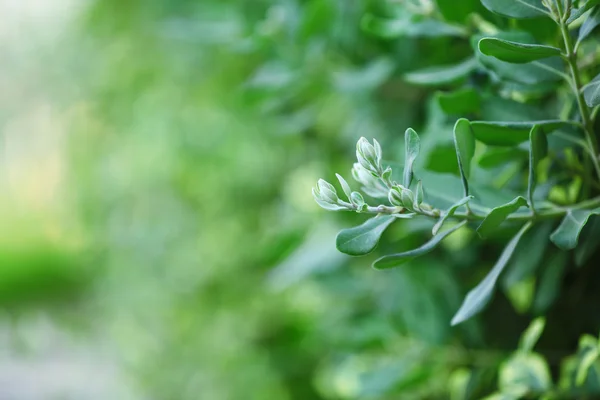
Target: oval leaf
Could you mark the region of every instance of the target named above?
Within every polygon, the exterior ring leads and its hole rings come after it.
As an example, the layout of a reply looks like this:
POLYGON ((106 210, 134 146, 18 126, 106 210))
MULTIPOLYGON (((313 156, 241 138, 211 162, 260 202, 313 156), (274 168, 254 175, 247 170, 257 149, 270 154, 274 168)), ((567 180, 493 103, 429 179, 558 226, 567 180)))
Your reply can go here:
POLYGON ((413 174, 412 169, 414 162, 418 156, 420 151, 420 140, 418 135, 412 128, 408 128, 405 132, 405 160, 404 169, 403 184, 406 188, 410 187, 411 182, 413 174))
POLYGON ((435 236, 428 242, 422 246, 416 249, 401 253, 385 256, 378 259, 373 263, 373 268, 380 270, 396 267, 422 255, 426 254, 433 250, 443 239, 463 226, 467 223, 467 221, 463 221, 447 230, 435 236))
POLYGON ((465 196, 469 196, 468 180, 470 173, 471 163, 475 150, 475 139, 468 120, 464 119, 459 119, 455 124, 453 133, 454 135, 454 141, 459 168, 465 196))
POLYGON ((592 210, 569 210, 556 230, 550 236, 551 241, 558 247, 563 250, 570 250, 577 247, 579 236, 583 228, 591 216, 600 214, 600 208, 592 210))
POLYGON ((461 115, 478 112, 481 104, 481 98, 478 91, 472 88, 465 88, 452 92, 439 92, 437 95, 438 102, 442 110, 447 114, 461 115))
POLYGON ((521 229, 511 240, 507 245, 495 265, 485 278, 473 289, 467 295, 460 308, 451 321, 451 325, 456 325, 469 319, 473 316, 478 313, 486 306, 490 299, 494 290, 496 282, 498 278, 510 259, 523 235, 531 226, 531 222, 527 222, 521 229))
POLYGON ((418 85, 443 85, 455 82, 466 77, 476 68, 477 64, 475 58, 469 58, 464 61, 455 65, 430 67, 408 73, 404 75, 404 78, 407 82, 418 85))
POLYGON ((382 234, 385 230, 396 218, 390 215, 379 215, 368 220, 360 226, 342 230, 338 234, 336 238, 336 246, 339 251, 343 253, 355 256, 365 255, 374 250, 377 245, 382 234))
POLYGON ((526 63, 537 60, 561 55, 561 50, 555 47, 542 45, 527 44, 516 42, 495 38, 484 38, 479 41, 478 48, 484 55, 492 56, 503 61, 513 63, 526 63))
POLYGON ((515 146, 529 140, 531 130, 535 124, 544 130, 542 132, 549 133, 562 127, 570 125, 568 121, 554 120, 547 120, 543 121, 520 122, 486 121, 474 121, 470 123, 472 131, 476 139, 486 144, 496 146, 515 146))
POLYGON ((518 210, 520 207, 527 206, 527 200, 520 196, 510 202, 501 206, 494 208, 485 218, 477 229, 477 233, 483 238, 487 237, 499 226, 505 221, 508 216, 518 210))
POLYGON ((533 18, 543 16, 548 16, 548 12, 540 0, 482 0, 482 4, 489 10, 493 12, 507 17, 518 18, 533 18))

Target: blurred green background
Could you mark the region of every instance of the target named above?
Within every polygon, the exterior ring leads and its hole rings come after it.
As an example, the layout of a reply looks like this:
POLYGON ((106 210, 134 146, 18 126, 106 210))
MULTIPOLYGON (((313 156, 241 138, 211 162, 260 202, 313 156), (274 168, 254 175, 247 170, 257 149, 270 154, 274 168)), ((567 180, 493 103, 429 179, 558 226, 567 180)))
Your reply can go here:
MULTIPOLYGON (((437 118, 428 92, 403 83, 401 74, 425 66, 462 60, 471 50, 449 37, 425 38, 408 35, 392 40, 378 39, 361 30, 361 18, 368 12, 385 14, 390 5, 378 0, 96 0, 2 1, 0 7, 5 22, 0 29, 0 114, 2 146, 0 156, 0 399, 445 399, 452 374, 458 367, 476 366, 485 374, 514 343, 496 343, 493 350, 476 350, 484 345, 484 334, 477 322, 450 329, 449 322, 472 282, 463 278, 483 250, 461 251, 470 238, 460 235, 447 241, 443 250, 413 263, 415 267, 377 273, 368 266, 378 254, 419 241, 427 226, 400 223, 388 232, 377 255, 353 259, 335 250, 336 230, 362 222, 362 216, 324 212, 312 201, 311 188, 320 177, 333 181, 334 171, 348 176, 359 136, 380 140, 390 159, 401 160, 403 131, 411 125, 426 141, 448 140, 451 127, 437 118)), ((435 153, 424 158, 435 171, 435 153)))

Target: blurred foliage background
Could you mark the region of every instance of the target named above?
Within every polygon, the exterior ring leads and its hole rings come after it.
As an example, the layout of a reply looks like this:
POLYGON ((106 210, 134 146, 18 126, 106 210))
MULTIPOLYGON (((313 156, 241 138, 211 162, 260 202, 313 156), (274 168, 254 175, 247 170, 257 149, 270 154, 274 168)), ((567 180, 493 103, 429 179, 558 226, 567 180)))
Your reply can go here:
MULTIPOLYGON (((488 393, 497 363, 515 344, 529 318, 515 317, 513 307, 500 295, 489 337, 476 320, 452 329, 448 323, 473 281, 466 278, 477 263, 491 265, 498 251, 478 247, 463 234, 446 241, 445 249, 413 263, 413 267, 378 273, 368 267, 371 257, 352 259, 335 251, 335 231, 356 223, 357 215, 325 213, 314 202, 309 191, 319 177, 332 177, 334 170, 348 174, 358 137, 377 138, 389 152, 402 155, 402 132, 411 125, 430 143, 448 142, 452 126, 438 117, 429 91, 406 84, 400 77, 409 70, 462 60, 472 50, 451 36, 431 37, 409 31, 390 41, 374 37, 360 27, 365 13, 389 14, 390 4, 379 0, 179 0, 7 1, 0 2, 8 21, 1 29, 0 120, 2 124, 0 238, 0 398, 7 399, 398 399, 446 399, 455 374, 462 367, 475 367, 483 389, 473 388, 473 399, 488 393), (504 314, 510 314, 514 323, 502 324, 504 314)), ((391 228, 381 246, 381 254, 401 244, 418 243, 427 227, 409 223, 391 228)), ((430 145, 425 161, 434 171, 439 149, 430 145)))

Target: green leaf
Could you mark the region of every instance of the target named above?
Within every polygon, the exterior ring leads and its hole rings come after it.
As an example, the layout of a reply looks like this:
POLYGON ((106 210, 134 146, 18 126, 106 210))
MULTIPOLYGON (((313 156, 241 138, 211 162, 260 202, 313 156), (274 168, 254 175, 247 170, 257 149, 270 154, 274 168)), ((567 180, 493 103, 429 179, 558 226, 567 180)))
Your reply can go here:
POLYGON ((594 79, 584 87, 584 97, 586 102, 589 107, 594 107, 600 104, 600 73, 594 77, 594 79))
POLYGON ((520 196, 510 202, 501 206, 494 208, 485 218, 477 229, 477 233, 483 238, 487 237, 503 223, 507 218, 511 214, 518 210, 520 207, 527 206, 527 200, 520 196))
POLYGON ((503 287, 508 288, 535 275, 536 271, 540 266, 550 242, 549 237, 554 225, 552 221, 536 224, 521 240, 521 244, 517 249, 503 275, 503 287))
POLYGON ((447 230, 436 235, 428 242, 422 246, 416 249, 401 253, 394 254, 382 257, 376 260, 373 264, 373 268, 380 270, 396 267, 409 261, 415 258, 431 252, 445 238, 465 225, 468 221, 463 221, 447 230))
POLYGON ((403 181, 403 187, 409 188, 412 180, 413 174, 413 166, 414 162, 418 156, 420 151, 420 140, 418 135, 412 128, 408 128, 405 132, 405 159, 403 181))
POLYGON ((478 11, 477 8, 479 1, 477 0, 463 0, 459 1, 451 0, 436 0, 438 8, 444 19, 461 23, 465 21, 466 17, 474 11, 478 11))
POLYGON ((589 15, 584 22, 580 28, 577 41, 580 42, 584 40, 600 23, 600 8, 595 8, 589 15))
POLYGON ((532 322, 522 335, 519 344, 519 349, 523 351, 528 352, 532 351, 535 345, 538 341, 540 337, 543 332, 545 325, 545 319, 542 317, 538 317, 532 322))
POLYGON ((374 250, 378 243, 381 236, 385 230, 396 218, 391 215, 379 215, 368 220, 360 226, 342 230, 338 234, 336 238, 336 246, 339 251, 343 253, 355 256, 365 255, 374 250))
POLYGON ((497 167, 515 161, 520 161, 524 159, 527 155, 527 153, 516 148, 502 148, 490 147, 480 156, 478 160, 478 164, 481 168, 488 169, 497 167))
POLYGON ((548 11, 542 4, 541 0, 481 0, 483 5, 489 10, 493 12, 507 17, 518 18, 533 18, 543 16, 548 16, 548 11))
POLYGON ((562 127, 570 125, 568 121, 554 120, 547 120, 543 121, 514 122, 494 121, 472 121, 470 125, 476 139, 488 145, 499 146, 515 146, 528 140, 530 136, 530 132, 534 125, 541 127, 545 133, 549 133, 562 127))
POLYGON ((582 386, 585 382, 587 378, 589 370, 597 359, 599 358, 600 354, 598 347, 594 346, 595 347, 590 347, 588 351, 582 356, 580 362, 577 367, 576 372, 575 382, 577 386, 582 386))
POLYGON ((443 212, 439 219, 433 227, 432 230, 432 235, 436 235, 439 231, 442 226, 447 219, 453 216, 457 209, 466 204, 474 197, 472 196, 467 196, 452 205, 448 210, 443 212))
POLYGON ((453 92, 437 92, 437 98, 438 102, 443 111, 448 114, 461 115, 478 112, 481 104, 481 99, 478 91, 472 88, 463 88, 453 92))
POLYGON ((600 214, 600 208, 592 210, 569 210, 556 230, 550 236, 551 241, 558 247, 563 250, 570 250, 577 247, 579 236, 582 229, 588 221, 591 216, 600 214))
POLYGON ((400 37, 430 37, 453 36, 465 36, 465 31, 460 27, 454 26, 443 22, 430 19, 419 21, 408 15, 393 19, 377 17, 371 14, 366 14, 361 21, 361 28, 365 31, 378 37, 386 39, 394 39, 400 37))
POLYGON ((465 119, 459 119, 455 124, 453 132, 457 158, 465 196, 469 196, 468 179, 470 175, 471 163, 475 150, 475 140, 469 121, 465 119))
POLYGON ((417 184, 417 187, 415 191, 414 207, 417 208, 420 206, 423 201, 424 197, 423 185, 421 180, 419 180, 417 184))
POLYGON ((529 206, 535 213, 533 198, 535 188, 537 181, 537 169, 540 161, 547 156, 548 148, 548 143, 546 135, 538 125, 534 125, 530 132, 529 172, 528 185, 528 198, 529 206))
POLYGON ((518 352, 501 365, 499 373, 498 386, 502 393, 507 393, 513 395, 515 399, 519 399, 524 398, 526 394, 530 393, 535 394, 540 394, 550 389, 552 385, 550 371, 547 363, 543 357, 536 353, 526 353, 518 352))
POLYGON ((456 82, 468 76, 471 72, 475 70, 477 63, 474 58, 469 58, 458 64, 452 65, 430 67, 410 72, 404 75, 404 78, 407 82, 418 85, 429 85, 433 86, 440 85, 444 85, 456 82))
POLYGON ((495 265, 485 278, 473 289, 467 295, 458 311, 451 321, 451 325, 456 325, 469 319, 473 316, 481 311, 487 304, 491 298, 497 280, 507 264, 515 250, 522 236, 531 226, 531 222, 527 222, 521 229, 511 240, 507 245, 495 265))
POLYGON ((487 37, 480 40, 478 46, 479 50, 485 55, 492 56, 502 61, 513 63, 526 63, 545 58, 561 55, 561 50, 555 47, 542 45, 527 44, 500 39, 487 37))
POLYGON ((593 218, 591 222, 582 230, 580 237, 580 243, 575 250, 575 264, 578 266, 583 266, 598 248, 600 244, 600 218, 593 218))
POLYGON ((596 5, 600 4, 600 0, 588 0, 584 5, 578 8, 572 10, 571 14, 567 20, 567 24, 569 24, 573 22, 579 18, 586 12, 596 5))

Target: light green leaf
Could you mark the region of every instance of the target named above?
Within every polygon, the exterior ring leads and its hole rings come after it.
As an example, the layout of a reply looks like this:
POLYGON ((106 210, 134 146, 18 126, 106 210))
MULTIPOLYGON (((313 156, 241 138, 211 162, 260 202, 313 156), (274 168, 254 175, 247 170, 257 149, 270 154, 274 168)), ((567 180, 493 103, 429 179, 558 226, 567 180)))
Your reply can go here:
POLYGON ((459 119, 456 123, 453 130, 456 153, 465 196, 469 196, 468 179, 470 175, 471 163, 475 150, 475 140, 469 121, 465 119, 459 119))
POLYGON ((409 188, 412 180, 413 174, 413 166, 414 162, 418 156, 420 151, 420 140, 418 135, 412 128, 408 128, 405 132, 405 161, 404 168, 403 183, 404 187, 409 188))
POLYGON ((456 325, 469 319, 473 316, 478 313, 486 306, 490 299, 494 290, 496 282, 498 278, 510 259, 523 235, 531 226, 531 222, 527 222, 521 229, 511 240, 507 245, 495 265, 485 278, 473 289, 467 295, 458 311, 451 321, 451 325, 456 325))
POLYGON ((595 347, 590 347, 588 351, 582 356, 580 362, 577 367, 576 371, 575 382, 577 386, 582 386, 585 382, 587 378, 590 369, 594 363, 599 357, 600 353, 598 347, 594 346, 595 347))
POLYGON ((361 21, 361 26, 363 30, 378 37, 386 39, 394 39, 400 37, 430 37, 453 36, 465 36, 465 31, 460 27, 431 19, 427 19, 419 21, 408 15, 393 19, 377 17, 371 14, 366 14, 361 21))
POLYGON ((600 208, 592 210, 569 210, 556 230, 550 236, 551 241, 562 250, 570 250, 577 247, 579 235, 590 217, 591 216, 600 214, 600 208))
POLYGON ((496 146, 515 146, 528 140, 530 135, 530 132, 534 125, 541 127, 545 133, 549 133, 562 127, 570 125, 569 122, 558 120, 546 120, 544 121, 516 122, 492 121, 473 121, 470 123, 472 131, 476 139, 486 144, 496 146))
POLYGON ((424 199, 424 194, 422 182, 420 179, 417 184, 417 187, 415 191, 414 207, 418 209, 419 205, 420 206, 424 199))
POLYGON ((443 212, 439 219, 433 227, 432 230, 432 235, 436 235, 440 229, 447 219, 453 216, 457 209, 466 204, 474 197, 472 196, 467 196, 452 205, 448 210, 443 212))
POLYGON ((468 221, 463 221, 447 230, 436 235, 428 242, 422 246, 416 249, 401 253, 394 254, 382 257, 376 260, 373 264, 373 268, 380 270, 396 267, 409 261, 415 258, 431 252, 442 240, 465 225, 468 221))
POLYGON ((418 85, 430 85, 432 86, 450 84, 465 78, 476 68, 477 64, 476 60, 473 58, 469 58, 458 64, 443 66, 430 67, 415 71, 410 72, 404 75, 404 78, 407 82, 418 85))
POLYGON ((540 337, 543 332, 545 325, 545 318, 539 317, 532 322, 522 335, 519 344, 519 349, 523 351, 528 352, 532 351, 535 345, 538 341, 540 337))
POLYGON ((600 4, 600 0, 588 0, 584 5, 578 8, 572 10, 571 14, 567 20, 567 24, 570 24, 579 18, 586 12, 596 5, 600 4))
POLYGON ((494 208, 485 218, 477 229, 477 233, 483 238, 487 237, 503 223, 507 218, 511 214, 518 210, 520 207, 527 206, 527 200, 520 196, 510 202, 501 206, 494 208))
POLYGON ((561 50, 555 47, 542 45, 531 44, 527 44, 511 41, 495 38, 486 37, 481 39, 478 44, 478 48, 483 54, 494 57, 502 61, 513 63, 527 63, 537 60, 561 55, 561 50))
POLYGON ((351 197, 352 191, 346 180, 340 175, 336 173, 336 176, 349 202, 350 201, 351 203, 351 197))
POLYGON ((481 99, 478 91, 472 88, 464 88, 451 92, 437 92, 437 98, 438 102, 443 111, 448 114, 461 115, 478 112, 481 104, 481 99))
POLYGON ((501 365, 499 373, 498 385, 501 392, 513 395, 517 398, 523 398, 526 394, 530 393, 539 395, 551 388, 552 384, 550 372, 548 365, 545 359, 536 353, 526 353, 518 352, 501 365))
POLYGON ((548 16, 548 11, 542 4, 541 0, 482 0, 482 4, 489 10, 493 12, 507 17, 518 18, 533 18, 543 16, 548 16))
POLYGON ((584 40, 600 23, 600 8, 596 8, 589 14, 580 28, 577 41, 580 42, 584 40))
POLYGON ((593 80, 584 87, 584 97, 586 102, 589 107, 594 107, 600 104, 600 73, 593 78, 593 80))
POLYGON ((528 200, 530 209, 535 212, 533 198, 535 187, 537 183, 537 170, 539 162, 546 157, 548 150, 548 143, 546 135, 538 125, 534 125, 530 132, 530 141, 529 164, 528 193, 528 200))
POLYGON ((382 234, 385 230, 396 218, 390 215, 379 215, 368 220, 360 226, 342 230, 338 234, 336 238, 336 247, 340 252, 354 256, 358 256, 367 254, 374 250, 377 245, 382 234))

